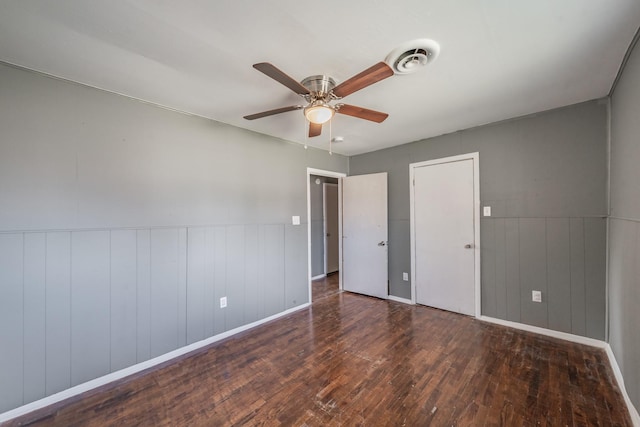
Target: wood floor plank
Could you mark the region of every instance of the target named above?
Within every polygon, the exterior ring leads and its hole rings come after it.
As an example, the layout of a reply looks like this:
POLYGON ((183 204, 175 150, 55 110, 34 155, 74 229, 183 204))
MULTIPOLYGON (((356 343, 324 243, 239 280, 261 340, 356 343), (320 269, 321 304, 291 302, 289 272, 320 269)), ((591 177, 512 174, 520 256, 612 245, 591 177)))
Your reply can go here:
POLYGON ((399 426, 546 426, 632 425, 604 351, 487 323, 468 317, 420 306, 413 306, 337 291, 337 276, 330 276, 320 285, 311 307, 239 334, 160 366, 10 421, 6 425, 71 426, 269 425, 318 426, 390 425, 399 426))

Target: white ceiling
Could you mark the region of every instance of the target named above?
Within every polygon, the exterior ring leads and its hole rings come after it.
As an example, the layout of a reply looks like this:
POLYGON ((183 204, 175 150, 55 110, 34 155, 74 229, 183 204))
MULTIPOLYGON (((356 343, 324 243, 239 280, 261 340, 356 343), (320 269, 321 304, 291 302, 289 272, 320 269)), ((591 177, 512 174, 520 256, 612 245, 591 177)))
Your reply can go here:
MULTIPOLYGON (((270 62, 297 80, 316 74, 328 74, 339 83, 382 60, 397 46, 411 39, 431 38, 442 46, 439 59, 416 74, 394 76, 346 97, 347 103, 389 113, 389 117, 382 125, 338 114, 332 123, 333 136, 343 136, 346 141, 334 145, 334 151, 350 156, 484 124, 606 96, 640 22, 639 0, 438 0, 365 0, 308 2, 297 0, 262 1, 236 0, 55 0, 3 0, 0 4, 0 60, 294 142, 305 143, 304 117, 299 110, 248 122, 243 115, 301 103, 299 96, 252 68, 252 63, 270 62)), ((310 145, 327 149, 329 137, 326 126, 322 136, 308 140, 310 145)))

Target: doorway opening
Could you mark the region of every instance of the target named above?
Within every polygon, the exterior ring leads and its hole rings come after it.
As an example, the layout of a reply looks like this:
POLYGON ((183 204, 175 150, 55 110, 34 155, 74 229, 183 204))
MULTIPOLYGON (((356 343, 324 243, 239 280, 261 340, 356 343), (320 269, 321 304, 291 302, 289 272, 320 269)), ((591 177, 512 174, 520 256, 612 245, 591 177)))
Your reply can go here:
POLYGON ((340 178, 345 177, 346 174, 330 171, 307 168, 307 206, 308 240, 308 261, 309 301, 324 297, 342 290, 342 279, 340 274, 342 265, 342 241, 341 212, 342 208, 340 178))

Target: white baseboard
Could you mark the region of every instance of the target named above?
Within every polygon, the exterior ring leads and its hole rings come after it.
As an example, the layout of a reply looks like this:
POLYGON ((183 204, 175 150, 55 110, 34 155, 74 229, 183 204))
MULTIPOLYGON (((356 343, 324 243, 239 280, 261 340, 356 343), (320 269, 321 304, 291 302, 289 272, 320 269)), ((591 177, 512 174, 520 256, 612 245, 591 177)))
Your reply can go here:
POLYGON ((322 274, 312 277, 311 278, 312 281, 322 279, 326 277, 326 274, 322 274))
POLYGON ((46 397, 0 414, 0 424, 17 417, 26 414, 88 391, 150 368, 211 344, 239 333, 276 319, 280 318, 310 306, 310 302, 300 305, 268 317, 205 339, 177 349, 154 358, 111 373, 78 385, 46 397))
POLYGON ((603 341, 572 334, 524 324, 485 316, 481 316, 477 319, 484 321, 505 326, 536 333, 543 335, 604 349, 608 357, 613 373, 626 404, 630 416, 635 427, 640 427, 640 416, 637 410, 631 401, 624 386, 624 379, 614 354, 609 344, 603 341))
POLYGON ((415 305, 412 301, 411 299, 407 299, 405 298, 399 297, 392 295, 388 295, 387 299, 389 300, 407 304, 414 305, 415 305))
POLYGON ((478 319, 484 321, 530 332, 561 339, 568 341, 604 349, 608 344, 606 342, 596 339, 585 337, 564 332, 557 331, 535 326, 525 324, 486 316, 479 316, 478 319))
POLYGON ((609 344, 606 344, 605 350, 606 352, 615 377, 626 404, 634 426, 636 427, 640 427, 640 415, 635 407, 631 401, 626 390, 623 376, 614 354, 609 344))

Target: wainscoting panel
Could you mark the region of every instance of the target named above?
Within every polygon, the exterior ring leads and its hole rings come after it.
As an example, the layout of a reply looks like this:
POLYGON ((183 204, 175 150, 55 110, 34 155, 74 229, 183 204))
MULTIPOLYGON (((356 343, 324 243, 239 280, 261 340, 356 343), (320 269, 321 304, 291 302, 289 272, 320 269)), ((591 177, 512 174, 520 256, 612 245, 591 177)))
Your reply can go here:
POLYGON ((171 228, 167 229, 151 229, 151 302, 150 306, 151 312, 151 356, 154 357, 178 348, 179 310, 179 259, 181 255, 179 251, 179 240, 180 236, 179 229, 171 228))
POLYGON ((46 393, 45 383, 46 375, 45 369, 46 361, 46 273, 46 233, 26 233, 24 237, 24 332, 24 401, 31 401, 45 397, 46 393))
POLYGON ((283 224, 276 225, 265 225, 260 227, 260 233, 261 239, 259 243, 260 251, 260 279, 264 281, 264 305, 262 317, 267 317, 285 310, 285 302, 284 281, 285 277, 284 270, 285 265, 284 250, 285 243, 284 228, 283 224))
POLYGON ((503 319, 507 319, 507 247, 505 219, 497 218, 495 221, 495 226, 494 230, 495 234, 494 238, 496 259, 495 266, 495 277, 496 315, 503 319))
POLYGON ((571 303, 571 332, 578 335, 586 335, 586 306, 585 283, 585 263, 584 240, 584 218, 570 218, 570 247, 571 303))
POLYGON ((49 395, 65 389, 71 387, 71 369, 70 365, 71 357, 71 232, 52 232, 47 234, 46 268, 46 394, 49 395))
POLYGON ((520 277, 521 299, 521 321, 524 323, 546 328, 548 324, 548 302, 546 245, 546 220, 542 218, 521 218, 519 226, 520 240, 520 245, 518 249, 520 254, 520 277), (542 291, 542 303, 532 303, 532 290, 542 291))
POLYGON ((187 298, 186 302, 187 310, 187 343, 190 344, 201 340, 205 338, 208 329, 206 325, 209 318, 207 314, 207 253, 206 238, 207 234, 205 228, 188 228, 188 241, 187 288, 187 298))
POLYGON ((481 286, 481 310, 483 314, 497 316, 496 298, 496 262, 498 255, 496 252, 495 221, 491 220, 482 220, 480 229, 481 253, 482 268, 481 269, 481 282, 484 286, 481 286), (485 286, 484 283, 491 283, 493 286, 485 286), (485 262, 485 260, 492 260, 492 262, 485 262))
POLYGON ((226 239, 226 227, 214 227, 213 231, 213 245, 212 249, 213 257, 213 285, 214 293, 213 306, 214 320, 213 329, 214 335, 225 331, 226 317, 227 309, 220 308, 220 299, 226 296, 226 282, 227 278, 226 271, 227 264, 226 239))
POLYGON ((606 248, 606 227, 605 218, 485 218, 481 219, 482 269, 482 311, 484 315, 599 339, 604 339, 606 248), (542 302, 536 303, 531 300, 532 290, 542 291, 542 302))
MULTIPOLYGON (((521 298, 520 275, 520 254, 518 249, 520 245, 519 220, 515 218, 508 218, 504 220, 505 232, 505 248, 504 252, 505 260, 506 312, 506 319, 515 322, 521 322, 521 298)), ((483 283, 482 286, 490 286, 490 283, 483 283)), ((500 263, 497 259, 495 263, 500 263)))
POLYGON ((23 380, 22 376, 23 364, 23 338, 20 332, 23 328, 16 328, 16 325, 23 325, 23 280, 22 276, 23 254, 23 240, 22 235, 9 234, 0 236, 0 283, 4 284, 0 288, 0 342, 3 346, 0 355, 0 404, 10 406, 20 404, 23 398, 23 380))
POLYGON ((0 343, 0 412, 5 411, 134 364, 308 302, 306 258, 306 227, 280 224, 223 225, 222 226, 0 233, 0 343), (227 307, 220 308, 220 297, 227 297, 227 307))
POLYGON ((230 330, 245 324, 244 315, 244 310, 242 304, 245 298, 245 249, 244 226, 236 226, 226 226, 226 293, 227 301, 225 330, 230 330))
POLYGON ((585 309, 588 314, 586 317, 586 336, 604 340, 605 336, 604 329, 606 313, 606 294, 604 284, 606 284, 606 223, 605 219, 599 218, 584 218, 585 244, 585 309))
POLYGON ((110 256, 110 354, 110 370, 115 371, 136 363, 137 357, 137 265, 137 235, 136 230, 115 230, 111 233, 110 256))
POLYGON ((304 227, 289 225, 285 225, 285 251, 284 255, 285 289, 285 308, 289 309, 297 306, 304 302, 308 301, 308 288, 299 286, 299 283, 307 281, 307 263, 306 252, 298 250, 300 247, 304 247, 307 241, 307 231, 304 227))
POLYGON ((71 385, 73 386, 110 372, 110 231, 82 231, 71 233, 71 373, 71 385))
POLYGON ((137 362, 141 362, 151 358, 151 230, 136 230, 137 240, 136 247, 137 257, 136 261, 137 267, 137 330, 136 334, 137 338, 137 362))
POLYGON ((244 227, 244 241, 245 247, 244 252, 245 298, 243 306, 245 323, 251 323, 260 319, 259 308, 262 301, 259 296, 261 288, 261 278, 259 275, 259 234, 257 225, 248 225, 244 227))
POLYGON ((571 279, 570 218, 547 218, 546 223, 547 261, 548 317, 548 327, 556 331, 571 332, 571 310, 566 310, 566 304, 571 302, 571 279))

